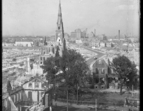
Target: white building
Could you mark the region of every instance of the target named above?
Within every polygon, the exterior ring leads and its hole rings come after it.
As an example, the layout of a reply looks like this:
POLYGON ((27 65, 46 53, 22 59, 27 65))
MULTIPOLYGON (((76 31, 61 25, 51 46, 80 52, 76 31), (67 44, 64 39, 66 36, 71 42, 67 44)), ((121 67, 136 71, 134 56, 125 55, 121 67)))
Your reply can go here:
POLYGON ((82 42, 82 40, 77 40, 75 41, 77 44, 81 44, 82 42))
POLYGON ((33 43, 33 41, 16 41, 14 45, 17 46, 30 47, 32 47, 33 43))
POLYGON ((104 42, 100 42, 99 45, 101 47, 105 47, 105 43, 104 42))

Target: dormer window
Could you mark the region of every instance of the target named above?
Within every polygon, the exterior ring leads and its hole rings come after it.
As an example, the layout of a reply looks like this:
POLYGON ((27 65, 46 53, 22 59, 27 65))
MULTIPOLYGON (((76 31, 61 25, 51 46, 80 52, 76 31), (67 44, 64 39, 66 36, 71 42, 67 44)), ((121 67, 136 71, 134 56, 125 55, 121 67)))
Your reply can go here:
POLYGON ((29 83, 28 87, 31 88, 32 88, 32 83, 29 83))

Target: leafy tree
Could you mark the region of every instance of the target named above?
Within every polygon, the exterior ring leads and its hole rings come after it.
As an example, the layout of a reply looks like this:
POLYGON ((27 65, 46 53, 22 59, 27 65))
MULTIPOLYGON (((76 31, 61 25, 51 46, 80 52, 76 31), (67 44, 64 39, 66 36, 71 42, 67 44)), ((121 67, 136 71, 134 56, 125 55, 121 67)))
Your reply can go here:
POLYGON ((15 58, 13 58, 14 63, 17 59, 15 58))
POLYGON ((138 79, 137 71, 135 63, 132 63, 132 70, 129 75, 127 75, 128 80, 126 81, 126 85, 129 90, 133 89, 132 88, 132 85, 135 89, 137 87, 138 83, 137 79, 138 79))
POLYGON ((119 56, 115 58, 114 57, 112 64, 114 72, 115 73, 118 75, 118 79, 120 82, 120 94, 122 94, 122 88, 124 85, 128 87, 134 84, 134 78, 137 74, 136 75, 136 70, 135 66, 136 68, 135 64, 134 64, 125 56, 119 56))
POLYGON ((88 70, 89 70, 87 65, 84 59, 81 54, 75 51, 75 50, 68 49, 65 51, 64 52, 62 57, 60 57, 58 52, 59 50, 56 51, 56 55, 55 57, 51 57, 47 59, 42 67, 44 69, 44 73, 47 73, 46 77, 48 78, 46 79, 50 81, 50 83, 56 83, 62 81, 60 80, 65 80, 64 85, 65 83, 65 87, 68 87, 70 92, 74 93, 75 96, 77 93, 77 89, 81 88, 79 87, 84 87, 85 83, 86 75, 88 70), (62 72, 58 75, 56 74, 60 72, 62 72))

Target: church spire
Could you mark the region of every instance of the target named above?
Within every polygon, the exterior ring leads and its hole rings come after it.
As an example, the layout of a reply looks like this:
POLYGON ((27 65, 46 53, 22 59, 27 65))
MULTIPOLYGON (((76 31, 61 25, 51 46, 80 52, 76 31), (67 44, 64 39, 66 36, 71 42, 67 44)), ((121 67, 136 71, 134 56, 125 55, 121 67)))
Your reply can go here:
POLYGON ((61 1, 59 0, 59 10, 58 15, 60 16, 62 14, 61 11, 61 1))
POLYGON ((57 25, 63 25, 62 18, 62 17, 61 4, 60 0, 59 2, 59 6, 58 17, 57 25))
POLYGON ((59 48, 60 48, 59 52, 60 50, 60 55, 62 56, 64 51, 66 47, 66 45, 64 35, 64 30, 62 18, 61 4, 60 0, 59 2, 59 6, 58 17, 57 24, 56 37, 57 43, 59 48))

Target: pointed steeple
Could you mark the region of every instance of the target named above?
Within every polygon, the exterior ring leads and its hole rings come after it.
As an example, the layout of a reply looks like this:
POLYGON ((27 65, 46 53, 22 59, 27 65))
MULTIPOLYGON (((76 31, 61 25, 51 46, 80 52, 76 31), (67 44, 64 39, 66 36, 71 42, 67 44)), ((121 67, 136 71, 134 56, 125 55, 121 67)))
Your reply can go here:
POLYGON ((58 18, 57 25, 61 25, 60 26, 62 25, 61 29, 62 28, 63 28, 62 13, 61 8, 61 2, 59 0, 59 5, 58 18))
POLYGON ((57 25, 56 36, 57 44, 60 49, 59 52, 60 50, 59 54, 60 52, 60 56, 63 56, 63 54, 66 49, 66 44, 64 36, 64 30, 62 18, 61 4, 60 0, 59 3, 59 7, 58 16, 57 25))
POLYGON ((59 0, 59 10, 58 15, 61 16, 62 15, 61 10, 61 1, 59 0))

